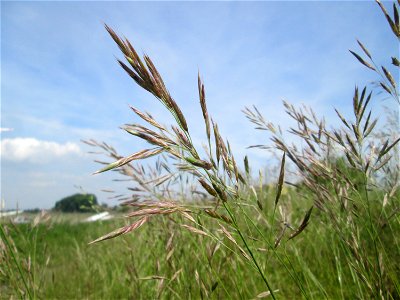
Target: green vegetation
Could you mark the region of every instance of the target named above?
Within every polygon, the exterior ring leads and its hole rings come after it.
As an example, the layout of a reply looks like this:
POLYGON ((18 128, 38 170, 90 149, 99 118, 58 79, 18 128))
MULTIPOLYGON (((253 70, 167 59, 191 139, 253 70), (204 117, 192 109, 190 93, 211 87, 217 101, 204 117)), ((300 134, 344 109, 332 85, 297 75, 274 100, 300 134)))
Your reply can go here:
MULTIPOLYGON (((400 299, 400 208, 398 148, 398 129, 388 124, 380 130, 370 105, 374 95, 366 88, 355 88, 352 101, 354 113, 350 119, 335 111, 343 125, 339 128, 331 128, 308 107, 298 108, 284 101, 285 112, 298 125, 285 132, 279 126, 266 121, 257 108, 244 108, 245 116, 258 128, 269 134, 273 147, 282 157, 277 183, 268 187, 261 175, 257 179, 253 178, 248 157, 244 158, 242 170, 229 144, 220 134, 217 123, 209 116, 205 99, 205 88, 199 75, 198 87, 201 112, 204 119, 206 141, 203 151, 193 144, 186 118, 168 91, 161 77, 148 55, 141 59, 129 41, 121 38, 106 25, 108 31, 128 61, 119 64, 139 86, 151 93, 167 108, 177 123, 165 127, 149 114, 131 108, 145 124, 126 125, 124 129, 130 134, 148 142, 152 146, 123 158, 110 145, 90 140, 87 144, 104 150, 114 161, 96 173, 115 169, 135 183, 130 189, 134 194, 120 199, 127 208, 126 217, 98 223, 77 223, 37 219, 32 225, 1 224, 2 237, 0 275, 2 294, 8 298, 18 294, 22 298, 65 298, 204 299, 250 299, 267 297, 285 299, 400 299), (297 183, 286 184, 285 178, 289 165, 296 170, 297 183), (155 166, 147 169, 137 161, 157 155, 155 166), (301 141, 297 144, 287 144, 286 133, 301 141)), ((386 67, 377 65, 366 47, 359 41, 362 55, 350 51, 363 65, 379 75, 379 88, 400 104, 397 84, 386 67)), ((397 39, 400 35, 400 25, 397 4, 393 4, 393 19, 381 3, 377 1, 397 39)), ((398 58, 394 57, 389 60, 398 69, 398 58)))
MULTIPOLYGON (((223 299, 252 299, 266 290, 262 279, 254 275, 255 270, 241 254, 227 237, 223 238, 225 246, 207 236, 195 234, 180 225, 182 218, 175 218, 173 223, 160 218, 154 218, 136 232, 111 241, 89 246, 87 244, 102 234, 124 224, 124 218, 118 218, 107 222, 77 223, 75 215, 65 216, 63 221, 52 221, 60 216, 55 216, 35 227, 26 224, 5 226, 9 237, 13 241, 15 253, 30 291, 37 299, 157 299, 198 299, 202 298, 223 299)), ((260 260, 264 260, 263 268, 267 268, 270 281, 279 299, 291 299, 300 297, 299 285, 293 284, 293 276, 310 299, 325 299, 356 298, 363 286, 359 284, 355 270, 346 260, 347 253, 338 236, 324 224, 325 220, 322 214, 315 210, 312 220, 304 233, 297 238, 277 248, 277 255, 268 256, 268 251, 262 243, 255 253, 260 260), (280 258, 290 261, 293 272, 284 268, 280 258)), ((8 252, 2 252, 0 268, 0 288, 3 300, 27 291, 19 273, 8 252)), ((396 263, 399 259, 398 237, 393 234, 400 231, 399 222, 393 222, 382 230, 382 238, 391 257, 382 258, 389 276, 400 278, 396 263)), ((291 217, 294 224, 301 222, 302 216, 295 211, 302 211, 303 204, 292 200, 300 197, 295 190, 289 188, 280 200, 295 213, 291 217)), ((199 216, 204 222, 204 227, 214 228, 215 234, 223 236, 214 219, 204 214, 199 216)), ((266 193, 262 199, 262 203, 266 209, 273 206, 274 193, 266 193)), ((364 245, 371 256, 373 248, 369 241, 364 245)), ((269 227, 265 225, 264 233, 269 235, 269 227)), ((310 205, 310 201, 304 193, 305 201, 310 205)))
POLYGON ((95 211, 94 207, 98 204, 96 196, 92 194, 74 194, 74 195, 66 197, 56 202, 54 209, 55 211, 66 212, 88 212, 95 211))

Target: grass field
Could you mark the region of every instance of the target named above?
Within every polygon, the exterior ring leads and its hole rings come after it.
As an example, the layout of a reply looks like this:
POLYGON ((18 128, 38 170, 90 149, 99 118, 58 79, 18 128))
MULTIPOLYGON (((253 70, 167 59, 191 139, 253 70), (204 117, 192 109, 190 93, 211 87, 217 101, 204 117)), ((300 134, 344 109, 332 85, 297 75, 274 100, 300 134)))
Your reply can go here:
MULTIPOLYGON (((124 157, 108 144, 91 140, 86 143, 101 150, 114 160, 95 173, 114 169, 130 179, 132 195, 122 200, 128 211, 109 221, 86 223, 81 221, 89 215, 52 213, 37 218, 29 224, 16 224, 3 219, 0 224, 0 296, 6 299, 257 299, 269 297, 275 299, 400 299, 400 179, 398 115, 386 118, 382 127, 376 126, 378 118, 369 106, 376 90, 400 104, 398 85, 386 66, 378 66, 365 46, 358 41, 362 55, 350 51, 359 62, 380 77, 372 89, 355 87, 352 101, 353 115, 346 118, 336 110, 341 125, 336 128, 326 125, 323 117, 317 117, 311 108, 294 106, 284 101, 284 108, 288 116, 297 125, 283 133, 280 126, 267 122, 256 107, 243 109, 246 117, 259 129, 269 134, 270 145, 282 158, 273 183, 260 172, 258 179, 253 173, 247 157, 239 160, 234 157, 229 142, 221 136, 216 122, 210 117, 207 109, 204 85, 199 74, 198 81, 199 100, 207 139, 200 150, 193 142, 185 116, 168 91, 161 76, 148 55, 140 58, 129 41, 119 36, 106 24, 106 29, 123 53, 126 62, 119 61, 120 65, 139 86, 151 93, 167 108, 176 121, 173 126, 164 126, 151 116, 132 107, 133 111, 145 125, 137 124, 126 125, 123 129, 130 134, 147 142, 151 147, 124 157), (154 167, 146 167, 136 161, 158 155, 154 167), (287 171, 295 171, 295 181, 287 180, 287 171), (288 143, 284 134, 290 134, 298 143, 288 143)), ((377 1, 396 38, 400 40, 399 2, 393 4, 393 18, 381 3, 377 1)), ((398 70, 400 63, 398 57, 390 57, 392 70, 398 70)))
MULTIPOLYGON (((90 245, 87 243, 127 222, 122 216, 108 221, 88 223, 77 222, 88 215, 67 214, 63 215, 56 214, 34 226, 30 224, 15 225, 6 222, 1 224, 8 233, 14 253, 21 267, 20 274, 3 240, 0 273, 2 299, 17 298, 19 288, 26 297, 26 289, 22 281, 23 276, 34 299, 199 299, 203 298, 222 299, 247 299, 262 298, 268 294, 263 281, 255 272, 253 265, 245 258, 234 244, 222 234, 214 219, 205 214, 197 216, 204 227, 213 228, 219 240, 187 230, 178 225, 182 223, 181 217, 155 218, 134 232, 116 239, 90 245)), ((281 299, 307 298, 312 299, 353 299, 371 296, 364 283, 358 279, 355 266, 349 265, 347 249, 344 248, 337 235, 326 223, 324 215, 316 212, 306 231, 296 239, 285 242, 273 252, 263 241, 253 241, 254 253, 263 264, 263 268, 277 297, 281 299)), ((400 227, 398 219, 380 231, 380 242, 387 256, 379 258, 391 283, 387 283, 384 298, 398 297, 398 284, 400 255, 399 238, 400 227)), ((367 234, 363 246, 366 255, 373 260, 373 245, 367 234)), ((299 197, 293 190, 289 190, 281 200, 284 205, 290 205, 292 197, 299 197)), ((266 193, 262 203, 267 210, 274 202, 272 193, 266 193)), ((307 207, 309 203, 308 195, 303 195, 305 201, 296 207, 292 207, 293 211, 303 211, 302 206, 307 207)), ((302 215, 291 215, 293 222, 300 223, 302 215)), ((269 224, 265 223, 264 235, 269 235, 269 224)))

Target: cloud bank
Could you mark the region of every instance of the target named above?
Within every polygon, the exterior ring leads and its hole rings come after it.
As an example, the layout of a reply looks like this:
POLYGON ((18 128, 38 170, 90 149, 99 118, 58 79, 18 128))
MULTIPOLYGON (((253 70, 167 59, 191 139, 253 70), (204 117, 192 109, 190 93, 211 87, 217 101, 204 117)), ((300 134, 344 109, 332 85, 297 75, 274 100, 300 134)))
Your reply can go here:
POLYGON ((10 138, 1 140, 1 159, 19 162, 46 163, 71 155, 81 155, 82 153, 78 144, 71 142, 69 142, 62 144, 56 142, 39 140, 35 138, 10 138))

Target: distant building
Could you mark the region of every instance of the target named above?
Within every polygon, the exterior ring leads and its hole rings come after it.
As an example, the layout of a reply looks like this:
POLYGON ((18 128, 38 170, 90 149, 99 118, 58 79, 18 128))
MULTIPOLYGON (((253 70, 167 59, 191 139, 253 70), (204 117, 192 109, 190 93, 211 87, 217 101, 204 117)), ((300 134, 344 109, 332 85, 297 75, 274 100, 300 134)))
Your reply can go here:
POLYGON ((86 220, 85 218, 85 222, 91 222, 107 220, 113 218, 113 216, 108 213, 110 212, 102 212, 89 217, 86 220))
POLYGON ((5 211, 1 211, 0 209, 0 218, 3 217, 8 217, 12 216, 17 215, 23 212, 22 210, 5 211))
POLYGON ((19 224, 23 224, 30 223, 31 220, 28 217, 20 215, 16 217, 13 220, 14 223, 19 224))

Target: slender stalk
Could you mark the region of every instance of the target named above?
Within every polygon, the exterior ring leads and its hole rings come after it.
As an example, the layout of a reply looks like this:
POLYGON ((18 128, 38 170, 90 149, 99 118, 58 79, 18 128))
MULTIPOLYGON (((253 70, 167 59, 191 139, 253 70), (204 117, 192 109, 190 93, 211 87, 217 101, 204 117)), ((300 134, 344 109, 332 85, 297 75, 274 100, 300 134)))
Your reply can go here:
POLYGON ((29 299, 34 299, 32 295, 25 277, 23 273, 19 262, 18 261, 12 248, 9 240, 7 234, 6 234, 2 225, 0 225, 0 229, 2 236, 3 234, 4 241, 10 252, 13 260, 16 266, 21 277, 29 299))
POLYGON ((33 289, 33 298, 36 299, 36 287, 35 289, 36 283, 36 264, 37 246, 37 239, 39 227, 38 226, 40 225, 37 225, 37 226, 35 229, 34 239, 33 250, 32 266, 31 265, 32 273, 32 283, 34 288, 33 289))
POLYGON ((260 267, 254 255, 249 246, 240 229, 236 221, 236 219, 226 203, 227 202, 223 202, 223 205, 226 210, 231 218, 236 229, 247 250, 251 257, 257 269, 268 289, 270 293, 272 298, 275 300, 276 298, 270 285, 266 277, 260 267))
MULTIPOLYGON (((300 279, 297 275, 296 272, 292 272, 287 265, 280 255, 279 255, 274 247, 261 231, 250 216, 242 209, 242 211, 244 215, 251 223, 256 229, 257 231, 267 244, 270 249, 274 254, 279 261, 285 268, 290 276, 299 288, 304 297, 307 299, 309 298, 306 292, 305 291, 300 279)), ((285 257, 293 271, 295 269, 294 268, 288 256, 285 251, 285 257)))
POLYGON ((377 295, 375 296, 379 297, 382 290, 382 278, 381 265, 379 259, 379 252, 377 247, 376 236, 376 229, 372 221, 371 208, 370 206, 369 195, 367 187, 368 179, 366 174, 364 172, 364 187, 366 206, 367 204, 368 221, 370 228, 370 232, 372 239, 374 247, 375 259, 376 267, 378 268, 379 284, 379 291, 377 291, 377 295))

